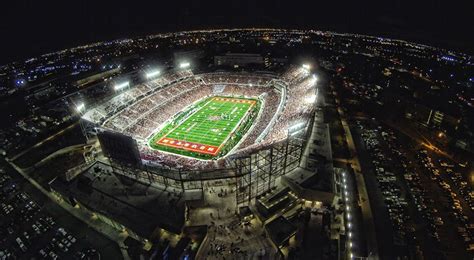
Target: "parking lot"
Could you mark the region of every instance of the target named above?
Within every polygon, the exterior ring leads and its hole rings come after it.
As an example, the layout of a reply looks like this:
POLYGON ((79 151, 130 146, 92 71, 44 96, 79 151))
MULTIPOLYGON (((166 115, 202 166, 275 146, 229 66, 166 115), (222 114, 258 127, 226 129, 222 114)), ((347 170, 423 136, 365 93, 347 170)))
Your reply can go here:
MULTIPOLYGON (((374 171, 378 189, 382 197, 392 226, 394 246, 401 245, 411 245, 407 250, 407 254, 418 257, 422 256, 428 259, 466 259, 473 258, 470 252, 472 249, 471 242, 473 226, 470 221, 472 217, 472 191, 463 172, 463 166, 449 161, 449 159, 439 157, 436 153, 425 150, 404 136, 386 127, 374 123, 356 122, 357 127, 366 150, 370 154, 369 159, 374 171)), ((375 222, 385 221, 379 219, 375 222)))
POLYGON ((392 146, 392 141, 389 132, 379 126, 356 121, 355 127, 359 136, 358 140, 361 151, 359 155, 364 173, 366 177, 366 185, 368 189, 371 206, 374 212, 377 236, 386 242, 380 245, 381 257, 385 256, 391 259, 396 256, 414 256, 416 250, 407 247, 408 242, 412 243, 414 237, 412 216, 409 212, 407 197, 407 191, 402 182, 403 173, 398 167, 398 155, 396 151, 392 146))
MULTIPOLYGON (((425 195, 429 198, 426 203, 420 205, 422 212, 431 211, 431 214, 426 214, 425 218, 429 221, 435 233, 435 238, 440 241, 441 245, 447 256, 456 255, 460 252, 469 252, 472 256, 472 250, 473 226, 471 222, 472 218, 472 201, 470 195, 472 193, 464 177, 458 172, 453 172, 449 174, 446 166, 441 166, 444 160, 435 159, 436 155, 427 150, 421 149, 416 152, 416 158, 422 173, 421 179, 426 183, 429 190, 425 195)), ((453 164, 449 164, 451 168, 456 168, 453 164)))
POLYGON ((2 161, 0 165, 0 238, 0 259, 99 259, 103 257, 113 257, 113 259, 120 259, 121 255, 117 245, 88 227, 83 223, 46 198, 38 191, 33 188, 2 161))

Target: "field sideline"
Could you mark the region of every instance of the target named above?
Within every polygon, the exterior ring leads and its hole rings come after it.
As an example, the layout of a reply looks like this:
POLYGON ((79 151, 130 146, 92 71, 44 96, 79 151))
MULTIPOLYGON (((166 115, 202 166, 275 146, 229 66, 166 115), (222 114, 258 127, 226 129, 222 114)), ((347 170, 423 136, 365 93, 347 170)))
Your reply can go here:
POLYGON ((216 96, 202 100, 186 111, 181 112, 159 132, 151 137, 149 144, 152 148, 168 152, 180 154, 202 159, 211 159, 219 155, 223 155, 235 145, 245 133, 258 113, 259 103, 258 99, 216 96))

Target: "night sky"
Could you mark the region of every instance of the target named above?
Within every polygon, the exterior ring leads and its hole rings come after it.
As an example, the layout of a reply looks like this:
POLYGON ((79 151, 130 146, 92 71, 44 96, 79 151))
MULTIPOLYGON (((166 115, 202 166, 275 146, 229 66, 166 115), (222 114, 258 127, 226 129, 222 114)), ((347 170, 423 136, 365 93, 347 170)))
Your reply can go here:
POLYGON ((17 1, 2 1, 0 11, 0 29, 2 33, 0 44, 0 64, 52 51, 97 41, 187 29, 245 27, 313 28, 331 30, 339 32, 352 32, 405 39, 463 51, 469 53, 474 53, 474 5, 472 1, 440 0, 407 0, 315 1, 285 1, 281 0, 267 1, 247 0, 197 1, 178 0, 162 1, 139 1, 135 0, 123 1, 85 1, 19 0, 17 1))

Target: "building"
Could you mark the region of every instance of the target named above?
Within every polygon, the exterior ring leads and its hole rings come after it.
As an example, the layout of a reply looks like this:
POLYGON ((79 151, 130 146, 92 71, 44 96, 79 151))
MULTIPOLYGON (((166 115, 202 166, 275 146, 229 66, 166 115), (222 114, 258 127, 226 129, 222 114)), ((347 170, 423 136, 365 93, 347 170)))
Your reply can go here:
POLYGON ((113 227, 120 231, 126 231, 131 237, 144 243, 154 237, 158 237, 160 233, 167 232, 177 235, 181 234, 185 217, 185 199, 175 194, 136 181, 115 173, 113 168, 101 162, 96 162, 82 173, 72 180, 68 181, 61 177, 56 178, 50 182, 50 188, 54 194, 73 206, 81 208, 92 216, 113 227))

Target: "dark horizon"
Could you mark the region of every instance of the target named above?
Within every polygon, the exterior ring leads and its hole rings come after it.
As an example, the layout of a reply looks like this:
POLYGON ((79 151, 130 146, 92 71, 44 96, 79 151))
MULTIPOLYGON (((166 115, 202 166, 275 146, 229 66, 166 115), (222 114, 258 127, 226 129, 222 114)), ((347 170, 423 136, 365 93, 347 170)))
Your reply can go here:
POLYGON ((3 4, 5 13, 0 20, 0 28, 8 40, 2 42, 1 65, 50 52, 95 42, 123 38, 130 38, 157 33, 201 29, 242 28, 256 27, 261 28, 311 29, 364 34, 411 41, 459 51, 470 54, 474 53, 474 36, 464 29, 474 15, 474 8, 466 1, 455 5, 438 0, 432 0, 413 3, 403 0, 399 0, 394 3, 381 3, 374 1, 362 3, 298 3, 294 1, 288 2, 280 0, 255 2, 251 1, 236 1, 196 3, 183 1, 167 3, 121 3, 117 1, 109 3, 89 3, 89 1, 81 1, 73 3, 48 3, 29 0, 3 4))

